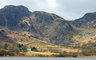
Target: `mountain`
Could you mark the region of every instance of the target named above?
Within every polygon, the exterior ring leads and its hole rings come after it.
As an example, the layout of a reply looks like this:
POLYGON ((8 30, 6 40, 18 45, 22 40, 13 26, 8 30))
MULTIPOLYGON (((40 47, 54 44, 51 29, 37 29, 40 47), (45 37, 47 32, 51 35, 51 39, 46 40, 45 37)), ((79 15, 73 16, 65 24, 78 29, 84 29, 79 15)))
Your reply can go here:
MULTIPOLYGON (((96 12, 90 13, 85 14, 84 16, 80 18, 73 21, 68 21, 57 15, 52 13, 48 13, 43 11, 38 11, 30 12, 27 7, 21 6, 16 6, 10 5, 8 6, 3 7, 5 8, 0 9, 0 48, 1 50, 8 51, 14 53, 18 55, 20 51, 23 52, 27 50, 25 49, 31 47, 36 49, 35 52, 43 52, 58 53, 62 55, 62 53, 64 54, 68 54, 68 56, 74 52, 78 54, 86 55, 85 51, 87 52, 87 56, 89 52, 90 54, 94 55, 92 51, 94 51, 95 54, 96 47, 95 49, 96 43, 96 12), (93 48, 92 49, 92 50, 89 49, 93 48), (17 49, 14 49, 15 48, 17 49), (69 52, 71 53, 68 53, 69 52)), ((54 55, 53 53, 52 55, 54 55)))
POLYGON ((79 30, 81 33, 80 29, 78 30, 77 28, 95 28, 96 15, 95 11, 94 13, 88 13, 86 14, 81 18, 74 21, 68 22, 70 21, 67 21, 61 17, 57 15, 52 13, 48 13, 43 11, 37 11, 31 12, 28 10, 29 9, 23 6, 16 6, 10 5, 8 6, 3 7, 5 8, 0 9, 0 27, 5 27, 9 29, 11 32, 11 30, 14 31, 27 35, 40 40, 43 41, 57 45, 67 46, 75 42, 73 38, 75 38, 73 37, 79 34, 79 30), (23 33, 23 32, 27 32, 28 33, 23 33))
POLYGON ((67 45, 73 42, 72 38, 71 40, 73 33, 75 33, 76 30, 64 19, 61 17, 55 14, 45 12, 41 11, 30 12, 26 7, 22 6, 14 6, 10 5, 8 6, 3 7, 5 8, 0 9, 0 26, 2 27, 6 27, 11 30, 13 30, 18 32, 22 31, 21 32, 25 31, 30 33, 37 38, 42 40, 48 42, 58 45, 67 45))
POLYGON ((93 44, 96 43, 96 12, 92 12, 94 13, 87 13, 82 17, 73 21, 69 21, 69 24, 73 25, 78 31, 78 34, 73 36, 74 43, 70 46, 74 46, 78 48, 79 47, 81 47, 87 45, 89 46, 89 43, 91 46, 91 43, 95 49, 95 46, 93 44))
POLYGON ((76 19, 76 20, 72 22, 72 24, 78 27, 91 28, 96 28, 96 23, 95 25, 96 21, 96 12, 92 12, 94 13, 86 13, 82 18, 78 19, 76 19))
POLYGON ((31 17, 30 17, 34 27, 36 30, 37 31, 42 34, 39 35, 43 35, 43 37, 49 38, 50 42, 58 45, 64 45, 65 43, 65 45, 73 41, 71 39, 71 36, 72 38, 71 33, 76 31, 75 30, 70 24, 69 25, 67 21, 59 16, 55 15, 57 14, 48 13, 41 11, 36 11, 32 13, 31 17))
POLYGON ((10 5, 8 6, 3 7, 5 8, 0 9, 0 26, 5 26, 9 28, 9 29, 13 29, 13 30, 19 27, 19 25, 18 25, 22 19, 23 17, 27 17, 31 15, 31 13, 26 7, 22 6, 16 6, 10 5))
MULTIPOLYGON (((1 28, 5 27, 9 29, 11 32, 11 30, 14 31, 27 35, 40 40, 43 41, 57 45, 67 46, 75 42, 74 37, 75 36, 81 35, 82 37, 83 33, 82 34, 81 32, 81 28, 83 28, 83 32, 87 29, 90 28, 96 28, 96 23, 95 25, 96 19, 96 12, 90 13, 85 14, 83 17, 70 22, 71 21, 67 21, 61 17, 57 15, 52 13, 48 13, 43 11, 37 11, 31 12, 28 10, 29 9, 23 6, 16 6, 11 5, 7 6, 3 7, 5 8, 0 9, 0 27, 3 27, 1 28), (27 32, 28 33, 23 33, 23 32, 27 32)), ((86 35, 88 32, 85 34, 86 35)))

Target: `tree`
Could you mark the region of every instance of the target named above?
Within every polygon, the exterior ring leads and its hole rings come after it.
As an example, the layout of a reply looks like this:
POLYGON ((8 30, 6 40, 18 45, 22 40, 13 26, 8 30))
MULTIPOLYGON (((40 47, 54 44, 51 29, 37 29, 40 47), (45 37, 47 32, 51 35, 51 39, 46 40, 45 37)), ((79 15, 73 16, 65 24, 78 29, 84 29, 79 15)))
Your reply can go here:
POLYGON ((23 52, 27 52, 27 47, 25 46, 23 46, 22 49, 23 52))
POLYGON ((31 51, 37 51, 37 48, 35 47, 31 47, 31 51))
POLYGON ((7 49, 8 48, 8 44, 6 42, 4 45, 4 49, 7 49))

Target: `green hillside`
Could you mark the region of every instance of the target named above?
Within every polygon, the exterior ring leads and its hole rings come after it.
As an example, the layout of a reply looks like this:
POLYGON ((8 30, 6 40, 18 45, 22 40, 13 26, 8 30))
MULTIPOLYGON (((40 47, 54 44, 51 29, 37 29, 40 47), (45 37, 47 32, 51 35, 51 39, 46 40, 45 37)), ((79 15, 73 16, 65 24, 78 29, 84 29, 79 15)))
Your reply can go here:
POLYGON ((96 55, 96 43, 95 45, 96 39, 96 13, 89 13, 85 14, 82 18, 77 19, 73 21, 68 21, 57 15, 52 13, 48 13, 43 11, 38 11, 30 12, 27 7, 21 6, 16 6, 11 5, 7 6, 3 7, 5 8, 0 9, 0 56, 17 56, 15 55, 24 56, 58 56, 82 56, 84 55, 89 56, 96 55), (31 51, 28 51, 28 47, 30 49, 31 51), (44 54, 47 53, 46 55, 44 54))

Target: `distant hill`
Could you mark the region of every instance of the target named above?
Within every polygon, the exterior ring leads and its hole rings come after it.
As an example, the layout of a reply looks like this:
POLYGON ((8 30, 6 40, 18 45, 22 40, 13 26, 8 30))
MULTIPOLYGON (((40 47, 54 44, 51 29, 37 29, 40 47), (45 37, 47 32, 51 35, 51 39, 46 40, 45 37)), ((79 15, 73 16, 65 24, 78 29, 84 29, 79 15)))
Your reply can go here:
POLYGON ((96 12, 92 12, 94 13, 86 13, 82 18, 78 19, 77 18, 74 22, 73 20, 73 25, 74 25, 78 27, 82 27, 86 28, 84 27, 91 28, 96 28, 96 23, 95 25, 96 21, 96 12))

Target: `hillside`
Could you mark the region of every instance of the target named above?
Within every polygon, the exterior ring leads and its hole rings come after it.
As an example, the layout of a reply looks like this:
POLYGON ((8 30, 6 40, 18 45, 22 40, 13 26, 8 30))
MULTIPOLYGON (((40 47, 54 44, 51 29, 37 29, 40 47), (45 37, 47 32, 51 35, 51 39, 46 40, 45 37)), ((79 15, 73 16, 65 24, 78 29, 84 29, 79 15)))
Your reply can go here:
POLYGON ((39 32, 39 36, 40 35, 44 38, 48 38, 51 43, 58 45, 64 45, 65 43, 65 45, 70 43, 71 42, 72 42, 71 38, 71 34, 75 32, 75 30, 71 25, 67 23, 67 21, 62 18, 61 17, 56 15, 57 14, 48 13, 41 11, 35 11, 35 13, 34 11, 30 17, 31 20, 35 29, 37 32, 38 34, 39 32))
MULTIPOLYGON (((81 18, 74 21, 71 21, 71 24, 75 26, 75 28, 79 31, 78 34, 79 35, 73 36, 74 41, 75 40, 76 40, 75 42, 75 44, 77 40, 78 45, 82 44, 80 45, 85 44, 90 42, 94 42, 92 43, 96 42, 95 40, 96 34, 96 12, 92 12, 94 13, 87 13, 81 18)), ((69 23, 70 23, 70 22, 69 21, 69 23)))
POLYGON ((22 19, 22 18, 27 16, 27 17, 31 15, 31 13, 26 7, 22 6, 16 6, 11 5, 7 6, 3 7, 5 8, 0 9, 0 26, 8 27, 10 29, 15 30, 16 28, 19 29, 19 24, 22 19))
POLYGON ((30 55, 33 55, 33 53, 38 55, 37 53, 41 54, 39 55, 45 54, 45 52, 51 54, 53 56, 55 54, 56 54, 55 56, 59 55, 63 56, 68 55, 68 56, 72 55, 96 55, 95 47, 96 37, 96 23, 95 25, 96 19, 96 13, 89 13, 85 14, 82 18, 72 21, 68 21, 57 15, 52 13, 48 13, 43 11, 38 11, 30 12, 27 7, 21 6, 16 6, 10 5, 8 6, 3 7, 5 8, 0 9, 0 51, 4 50, 6 52, 10 55, 12 53, 14 55, 28 55, 30 53, 31 53, 30 55), (31 48, 32 51, 28 51, 27 53, 27 48, 31 48), (93 51, 92 52, 90 48, 92 48, 93 51), (86 53, 83 52, 87 51, 86 52, 86 53), (40 53, 41 52, 43 53, 40 53))
POLYGON ((1 20, 0 26, 2 27, 6 27, 11 30, 16 30, 18 32, 22 31, 21 32, 25 31, 33 34, 31 35, 34 36, 41 40, 46 41, 45 39, 44 38, 48 39, 47 40, 47 43, 48 42, 58 45, 67 45, 73 42, 71 39, 72 37, 72 33, 75 33, 76 30, 65 20, 59 16, 55 14, 44 12, 40 11, 30 12, 26 7, 22 6, 15 6, 9 5, 11 6, 7 6, 1 9, 0 12, 1 17, 0 22, 1 20))
POLYGON ((90 28, 96 28, 95 22, 96 20, 96 12, 92 12, 94 13, 86 13, 82 18, 76 19, 75 21, 71 21, 73 22, 71 23, 77 27, 90 28))

